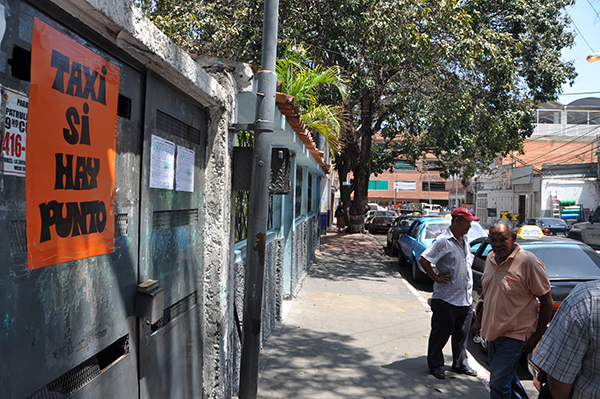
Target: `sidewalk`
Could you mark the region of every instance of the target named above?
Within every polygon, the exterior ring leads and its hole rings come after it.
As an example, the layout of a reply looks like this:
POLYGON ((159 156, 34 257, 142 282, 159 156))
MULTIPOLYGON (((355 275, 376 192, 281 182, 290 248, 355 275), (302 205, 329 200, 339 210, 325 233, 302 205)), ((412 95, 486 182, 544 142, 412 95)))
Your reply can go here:
POLYGON ((430 327, 430 310, 418 293, 398 274, 397 266, 376 247, 367 235, 338 233, 330 229, 327 235, 321 237, 321 248, 296 299, 292 303, 285 320, 277 326, 261 353, 258 398, 298 399, 399 398, 456 398, 485 399, 490 397, 486 387, 479 378, 459 375, 449 371, 452 359, 449 343, 445 348, 446 362, 446 380, 438 380, 429 374, 426 361, 427 344, 430 327))

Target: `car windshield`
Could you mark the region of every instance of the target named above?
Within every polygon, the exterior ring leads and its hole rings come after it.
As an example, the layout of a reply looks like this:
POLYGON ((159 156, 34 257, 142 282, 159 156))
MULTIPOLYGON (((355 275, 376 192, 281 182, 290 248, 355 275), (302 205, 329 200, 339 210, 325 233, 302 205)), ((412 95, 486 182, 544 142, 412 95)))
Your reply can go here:
POLYGON ((385 211, 383 212, 377 212, 376 216, 379 217, 396 217, 396 214, 392 211, 385 211))
POLYGON ((542 225, 566 225, 566 223, 564 220, 556 218, 541 218, 543 219, 539 219, 542 225))
POLYGON ((447 229, 450 224, 449 222, 441 221, 440 222, 430 223, 426 224, 425 230, 423 234, 423 240, 432 240, 436 238, 447 229))
MULTIPOLYGON (((451 222, 450 220, 444 220, 438 222, 428 223, 425 228, 425 231, 423 237, 424 240, 432 240, 436 238, 450 226, 451 222)), ((486 231, 482 228, 480 224, 476 222, 472 222, 468 233, 467 234, 467 239, 469 242, 477 238, 482 237, 486 237, 487 235, 486 231)))
POLYGON ((533 245, 521 244, 521 247, 535 254, 544 264, 550 278, 563 277, 584 277, 588 278, 594 276, 600 277, 600 256, 592 249, 586 246, 575 244, 563 245, 541 244, 533 245))
POLYGON ((483 237, 487 237, 488 235, 487 233, 480 224, 476 222, 471 222, 471 227, 468 233, 467 234, 468 240, 469 242, 477 238, 483 237))

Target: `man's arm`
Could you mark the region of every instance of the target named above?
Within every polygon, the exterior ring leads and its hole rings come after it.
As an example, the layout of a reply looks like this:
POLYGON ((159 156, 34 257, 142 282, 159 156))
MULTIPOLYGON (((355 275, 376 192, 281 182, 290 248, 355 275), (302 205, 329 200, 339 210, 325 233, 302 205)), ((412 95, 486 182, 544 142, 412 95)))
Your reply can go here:
POLYGON ((528 339, 526 344, 523 348, 522 353, 528 353, 532 351, 543 336, 552 315, 553 301, 552 296, 550 291, 547 293, 537 298, 540 302, 540 308, 536 330, 532 336, 528 339))
POLYGON ((450 277, 449 273, 442 273, 438 275, 434 272, 430 262, 422 256, 419 257, 419 262, 428 276, 436 283, 443 283, 445 284, 451 281, 451 277, 450 277))
POLYGON ((484 303, 482 303, 482 305, 479 311, 477 312, 476 317, 470 329, 471 336, 476 336, 480 332, 482 324, 482 318, 484 303))
POLYGON ((555 379, 546 373, 548 383, 553 399, 569 399, 572 397, 573 389, 573 384, 564 383, 555 379))

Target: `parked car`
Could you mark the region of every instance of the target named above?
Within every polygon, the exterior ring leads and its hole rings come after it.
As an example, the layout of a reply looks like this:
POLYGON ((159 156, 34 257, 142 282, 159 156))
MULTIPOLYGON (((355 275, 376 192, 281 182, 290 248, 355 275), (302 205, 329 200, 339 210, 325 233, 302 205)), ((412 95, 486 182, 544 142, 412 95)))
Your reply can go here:
POLYGON ((376 203, 369 203, 368 202, 367 207, 369 210, 377 211, 382 210, 386 210, 385 208, 376 203))
POLYGON ((377 211, 375 210, 369 210, 366 215, 364 221, 365 230, 369 231, 369 225, 373 217, 377 211))
MULTIPOLYGON (((423 217, 415 219, 407 233, 400 235, 398 241, 399 253, 398 251, 399 262, 401 266, 412 265, 412 277, 415 282, 423 282, 428 280, 429 278, 423 270, 418 260, 421 254, 433 241, 436 237, 447 229, 451 225, 451 220, 440 217, 423 217)), ((468 235, 469 241, 482 237, 487 237, 487 233, 478 222, 472 222, 468 235)))
POLYGON ((593 214, 589 217, 587 222, 574 223, 573 228, 568 232, 568 237, 571 238, 576 239, 585 243, 596 249, 600 249, 600 204, 595 210, 593 214))
MULTIPOLYGON (((538 238, 517 238, 517 242, 522 248, 535 254, 545 265, 551 284, 551 291, 554 302, 553 314, 577 283, 591 280, 600 279, 600 255, 589 246, 579 241, 560 237, 542 236, 538 238)), ((484 271, 485 261, 491 249, 488 239, 485 237, 471 242, 471 248, 475 255, 472 267, 473 275, 473 307, 475 314, 481 311, 484 301, 483 289, 481 279, 484 271)))
POLYGON ((407 216, 403 215, 398 217, 395 219, 387 233, 387 247, 391 252, 392 255, 396 255, 398 252, 398 239, 400 235, 406 233, 410 227, 415 218, 416 217, 411 216, 407 216))
POLYGON ((382 231, 386 232, 391 226, 396 217, 396 213, 393 211, 376 211, 376 212, 371 219, 368 226, 368 231, 373 234, 382 231))
POLYGON ((533 218, 527 219, 524 223, 524 225, 534 225, 538 226, 542 230, 545 235, 560 236, 567 236, 568 232, 571 230, 571 226, 566 223, 563 219, 557 218, 543 217, 538 218, 533 218))

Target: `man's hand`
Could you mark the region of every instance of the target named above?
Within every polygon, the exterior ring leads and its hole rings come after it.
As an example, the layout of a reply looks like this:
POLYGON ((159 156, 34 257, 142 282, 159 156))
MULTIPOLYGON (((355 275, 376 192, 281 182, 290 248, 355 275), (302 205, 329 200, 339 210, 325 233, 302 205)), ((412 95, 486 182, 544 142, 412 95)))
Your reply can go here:
POLYGON ((451 282, 451 277, 448 272, 442 273, 438 275, 434 272, 430 262, 426 259, 421 256, 418 260, 422 267, 424 272, 436 283, 441 283, 445 284, 451 282))
POLYGON ((479 334, 481 329, 481 318, 479 315, 472 324, 470 331, 471 337, 473 337, 479 334))
POLYGON ((522 353, 525 354, 532 352, 534 350, 541 338, 534 333, 526 342, 522 350, 522 353))
POLYGON ((434 282, 439 283, 446 284, 450 282, 451 281, 451 277, 449 273, 447 272, 445 272, 441 274, 434 274, 434 282))

